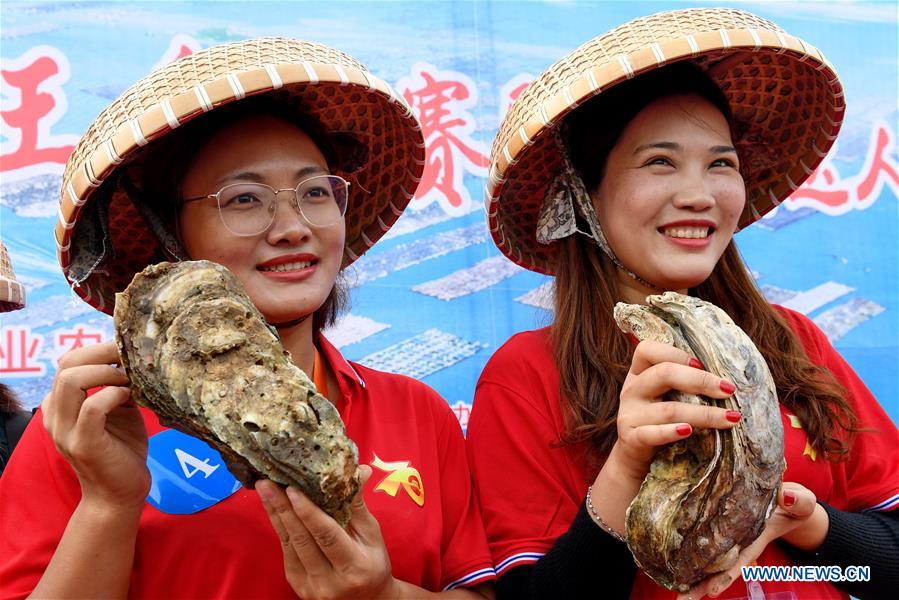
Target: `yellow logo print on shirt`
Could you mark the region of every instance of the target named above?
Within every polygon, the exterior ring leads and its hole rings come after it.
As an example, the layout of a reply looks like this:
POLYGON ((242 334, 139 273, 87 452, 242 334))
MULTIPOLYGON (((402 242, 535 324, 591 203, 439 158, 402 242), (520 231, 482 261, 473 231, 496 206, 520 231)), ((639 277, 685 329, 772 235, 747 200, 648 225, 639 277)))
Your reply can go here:
MULTIPOLYGON (((806 439, 806 445, 803 454, 809 456, 813 462, 816 460, 816 451, 806 439)), ((792 427, 798 429, 804 430, 800 421, 798 417, 790 413, 786 413, 790 421, 792 427)))
POLYGON ((401 486, 413 501, 421 508, 424 504, 424 492, 422 479, 417 469, 411 466, 409 461, 385 462, 375 455, 371 466, 388 473, 375 488, 376 491, 382 491, 394 498, 397 494, 401 486))

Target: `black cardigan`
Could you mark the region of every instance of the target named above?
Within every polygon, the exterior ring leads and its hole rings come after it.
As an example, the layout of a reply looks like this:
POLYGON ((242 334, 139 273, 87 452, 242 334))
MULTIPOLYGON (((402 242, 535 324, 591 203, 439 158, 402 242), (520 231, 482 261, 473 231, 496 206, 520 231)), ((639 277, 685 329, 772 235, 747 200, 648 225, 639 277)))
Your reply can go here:
MULTIPOLYGON (((576 598, 584 597, 629 598, 637 567, 627 546, 602 530, 591 520, 583 503, 567 532, 560 537, 549 551, 534 564, 517 567, 501 575, 496 584, 497 600, 511 599, 576 598)), ((835 587, 863 600, 894 598, 899 587, 899 511, 884 513, 851 513, 835 509, 821 502, 830 519, 829 530, 820 548, 814 552, 804 552, 784 542, 778 542, 797 564, 850 566, 854 565, 871 566, 871 579, 867 582, 833 582, 835 587)))

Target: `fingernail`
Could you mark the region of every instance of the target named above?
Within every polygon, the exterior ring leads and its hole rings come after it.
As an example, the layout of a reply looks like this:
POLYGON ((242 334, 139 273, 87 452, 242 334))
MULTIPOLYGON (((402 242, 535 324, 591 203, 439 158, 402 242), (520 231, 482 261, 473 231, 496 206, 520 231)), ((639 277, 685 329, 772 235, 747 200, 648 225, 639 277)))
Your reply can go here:
POLYGON ((735 423, 740 421, 742 416, 741 411, 729 410, 725 414, 725 418, 729 421, 735 423))
POLYGON ((694 357, 690 357, 688 361, 688 365, 691 367, 699 369, 704 370, 704 366, 701 361, 694 357))
POLYGON ((286 493, 291 500, 294 501, 298 500, 300 498, 300 494, 299 493, 295 488, 291 487, 287 487, 286 489, 286 493))
POLYGON ((721 380, 719 384, 720 389, 726 393, 731 394, 735 392, 736 388, 734 384, 730 382, 725 380, 721 380))
POLYGON ((676 426, 676 431, 679 435, 684 436, 690 435, 692 431, 691 425, 687 424, 681 424, 676 426))
POLYGON ((784 507, 790 507, 794 505, 796 497, 794 492, 785 490, 783 493, 784 503, 784 507))
POLYGON ((370 465, 361 464, 359 469, 360 471, 360 491, 370 478, 373 471, 370 465))
POLYGON ((256 489, 261 498, 264 502, 268 503, 272 501, 274 497, 273 491, 266 485, 258 485, 256 489))
POLYGON ((631 342, 635 345, 639 344, 639 339, 632 333, 628 333, 627 335, 631 342))

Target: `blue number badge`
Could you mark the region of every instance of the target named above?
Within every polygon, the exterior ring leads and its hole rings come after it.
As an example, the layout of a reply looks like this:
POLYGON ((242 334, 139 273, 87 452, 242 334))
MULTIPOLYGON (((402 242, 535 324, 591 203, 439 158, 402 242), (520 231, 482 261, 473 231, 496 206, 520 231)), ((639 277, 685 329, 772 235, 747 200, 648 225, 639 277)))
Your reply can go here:
POLYGON ((163 512, 170 514, 192 514, 210 507, 234 494, 242 486, 228 470, 220 454, 204 442, 174 429, 168 429, 149 438, 149 454, 147 462, 152 478, 151 490, 147 498, 148 503, 163 512))

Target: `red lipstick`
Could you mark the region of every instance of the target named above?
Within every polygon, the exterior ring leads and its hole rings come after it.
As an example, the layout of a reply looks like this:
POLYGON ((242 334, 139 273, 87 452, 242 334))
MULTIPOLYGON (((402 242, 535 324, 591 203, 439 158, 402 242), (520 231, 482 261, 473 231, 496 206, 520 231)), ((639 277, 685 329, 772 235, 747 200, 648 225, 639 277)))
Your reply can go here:
POLYGON ((693 219, 686 219, 667 223, 657 229, 663 235, 668 242, 683 247, 700 249, 709 245, 715 230, 715 223, 709 220, 693 219), (701 238, 675 237, 666 234, 666 229, 675 228, 679 227, 702 228, 709 228, 705 237, 701 238))
POLYGON ((305 279, 313 275, 317 267, 319 260, 315 255, 307 253, 298 253, 292 254, 282 255, 257 264, 256 269, 265 276, 276 280, 287 281, 296 281, 305 279))

